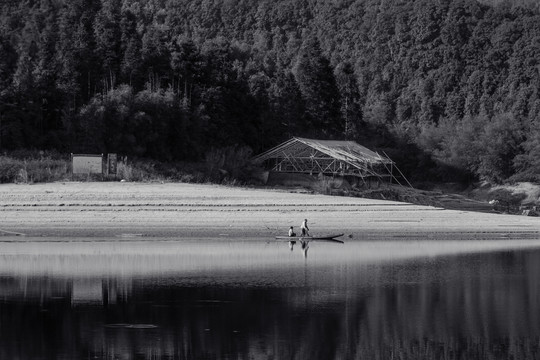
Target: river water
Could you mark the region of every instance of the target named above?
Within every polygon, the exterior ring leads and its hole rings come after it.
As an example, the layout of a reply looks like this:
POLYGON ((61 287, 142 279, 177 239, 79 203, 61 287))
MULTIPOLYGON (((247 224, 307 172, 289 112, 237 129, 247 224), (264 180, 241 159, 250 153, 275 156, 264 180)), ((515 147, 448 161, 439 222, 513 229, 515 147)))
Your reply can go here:
POLYGON ((286 242, 220 240, 107 239, 56 241, 25 238, 25 242, 0 242, 0 359, 540 359, 540 240, 484 241, 347 241, 343 244, 312 241, 305 253, 298 244, 291 249, 286 242))

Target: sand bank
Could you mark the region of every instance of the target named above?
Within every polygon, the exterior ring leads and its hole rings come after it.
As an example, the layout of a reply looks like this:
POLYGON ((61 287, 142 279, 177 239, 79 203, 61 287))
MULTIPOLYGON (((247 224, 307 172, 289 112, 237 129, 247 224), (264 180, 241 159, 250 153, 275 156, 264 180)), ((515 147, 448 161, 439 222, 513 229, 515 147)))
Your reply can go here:
POLYGON ((256 239, 269 238, 286 233, 289 226, 299 227, 301 220, 308 217, 312 234, 345 233, 345 238, 358 239, 540 239, 540 218, 451 210, 391 201, 308 194, 294 191, 236 188, 212 185, 166 183, 59 183, 28 185, 6 184, 0 186, 0 239, 7 241, 41 238, 48 241, 52 238, 67 239, 74 237, 113 237, 124 240, 161 237, 179 238, 221 238, 256 239))

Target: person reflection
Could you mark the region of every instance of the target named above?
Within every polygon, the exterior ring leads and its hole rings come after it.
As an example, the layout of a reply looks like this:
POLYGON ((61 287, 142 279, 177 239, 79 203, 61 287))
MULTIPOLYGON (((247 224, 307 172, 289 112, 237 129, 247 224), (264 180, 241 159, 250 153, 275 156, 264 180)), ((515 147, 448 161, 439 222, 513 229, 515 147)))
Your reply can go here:
POLYGON ((301 247, 304 257, 307 258, 307 252, 309 248, 309 241, 301 240, 301 247))
POLYGON ((292 252, 294 247, 294 246, 296 243, 296 241, 292 240, 290 241, 289 242, 289 247, 292 252))

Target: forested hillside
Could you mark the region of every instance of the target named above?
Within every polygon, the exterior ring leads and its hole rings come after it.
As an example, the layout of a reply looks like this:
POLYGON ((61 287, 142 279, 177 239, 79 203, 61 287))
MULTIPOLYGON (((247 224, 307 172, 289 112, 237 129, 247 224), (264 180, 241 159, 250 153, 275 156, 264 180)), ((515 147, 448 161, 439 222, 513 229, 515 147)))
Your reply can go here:
POLYGON ((259 152, 293 136, 355 140, 370 147, 386 150, 411 177, 449 180, 450 174, 468 174, 497 183, 511 179, 540 180, 540 15, 534 1, 414 0, 46 0, 2 1, 0 17, 0 150, 51 149, 66 152, 111 152, 166 161, 203 160, 207 151, 237 145, 259 152))

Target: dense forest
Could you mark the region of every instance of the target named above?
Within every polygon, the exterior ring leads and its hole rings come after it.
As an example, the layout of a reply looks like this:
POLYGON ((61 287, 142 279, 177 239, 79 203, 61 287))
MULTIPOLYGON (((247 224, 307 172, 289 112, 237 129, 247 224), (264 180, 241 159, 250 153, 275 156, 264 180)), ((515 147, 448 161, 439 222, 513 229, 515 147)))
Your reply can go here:
POLYGON ((452 181, 459 176, 496 183, 517 180, 540 180, 540 12, 535 1, 408 0, 2 0, 0 12, 0 148, 3 153, 19 149, 56 150, 60 152, 114 153, 169 162, 203 160, 208 152, 235 147, 248 147, 256 153, 294 136, 355 140, 369 147, 385 150, 411 178, 452 181))

